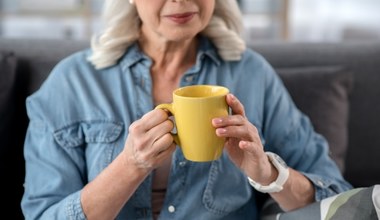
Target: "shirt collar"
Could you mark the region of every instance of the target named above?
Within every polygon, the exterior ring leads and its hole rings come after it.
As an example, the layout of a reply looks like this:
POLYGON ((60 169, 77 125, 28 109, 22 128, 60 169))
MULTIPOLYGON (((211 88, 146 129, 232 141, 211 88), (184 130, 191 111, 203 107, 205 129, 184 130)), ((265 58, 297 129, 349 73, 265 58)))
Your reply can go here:
MULTIPOLYGON (((196 63, 194 67, 192 68, 198 69, 198 67, 200 68, 202 61, 203 57, 207 57, 217 65, 219 66, 221 62, 221 58, 218 55, 216 49, 209 39, 203 36, 199 36, 199 40, 200 40, 197 54, 196 63)), ((135 42, 128 48, 124 56, 121 58, 120 63, 123 68, 128 68, 135 64, 139 62, 147 61, 151 62, 151 59, 146 55, 142 52, 137 43, 138 42, 135 42)))
POLYGON ((206 37, 201 35, 200 37, 199 35, 200 42, 198 51, 197 56, 197 62, 198 64, 200 60, 199 59, 204 55, 210 58, 216 65, 220 65, 221 63, 221 59, 219 56, 215 47, 210 40, 206 37))

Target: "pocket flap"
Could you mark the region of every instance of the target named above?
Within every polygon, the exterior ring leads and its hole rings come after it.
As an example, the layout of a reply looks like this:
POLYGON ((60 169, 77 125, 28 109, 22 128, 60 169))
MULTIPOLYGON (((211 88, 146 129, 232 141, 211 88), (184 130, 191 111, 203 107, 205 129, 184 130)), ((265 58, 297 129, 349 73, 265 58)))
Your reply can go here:
POLYGON ((120 135, 122 131, 123 127, 123 123, 110 121, 94 120, 86 121, 75 122, 71 124, 59 129, 54 132, 54 137, 58 144, 64 147, 76 147, 81 145, 85 143, 110 143, 115 141, 120 135))

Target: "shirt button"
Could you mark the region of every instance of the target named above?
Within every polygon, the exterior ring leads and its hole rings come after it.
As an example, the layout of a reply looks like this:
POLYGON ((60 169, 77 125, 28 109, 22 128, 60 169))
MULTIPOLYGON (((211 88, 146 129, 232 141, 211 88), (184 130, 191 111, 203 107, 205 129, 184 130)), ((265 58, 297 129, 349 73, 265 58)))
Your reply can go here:
POLYGON ((183 161, 179 163, 179 166, 184 167, 186 165, 186 161, 183 161))
POLYGON ((175 207, 172 205, 171 204, 168 208, 168 210, 170 213, 174 213, 175 211, 175 207))
POLYGON ((194 76, 188 76, 185 78, 186 82, 192 82, 194 78, 194 76))
POLYGON ((323 187, 324 185, 324 183, 322 181, 318 180, 317 183, 319 186, 323 187))

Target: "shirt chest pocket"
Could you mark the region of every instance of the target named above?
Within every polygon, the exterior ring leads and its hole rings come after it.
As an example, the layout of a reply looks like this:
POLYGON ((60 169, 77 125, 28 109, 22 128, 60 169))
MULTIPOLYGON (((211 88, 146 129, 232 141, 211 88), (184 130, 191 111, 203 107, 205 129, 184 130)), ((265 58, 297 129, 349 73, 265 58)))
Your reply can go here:
POLYGON ((57 143, 66 151, 71 155, 79 155, 77 154, 70 154, 71 151, 83 151, 82 158, 71 158, 74 160, 85 160, 87 165, 89 179, 93 178, 102 170, 109 165, 116 155, 115 148, 123 148, 123 141, 121 139, 123 128, 123 122, 100 120, 89 120, 87 121, 81 121, 75 122, 56 130, 54 133, 54 137, 57 143))

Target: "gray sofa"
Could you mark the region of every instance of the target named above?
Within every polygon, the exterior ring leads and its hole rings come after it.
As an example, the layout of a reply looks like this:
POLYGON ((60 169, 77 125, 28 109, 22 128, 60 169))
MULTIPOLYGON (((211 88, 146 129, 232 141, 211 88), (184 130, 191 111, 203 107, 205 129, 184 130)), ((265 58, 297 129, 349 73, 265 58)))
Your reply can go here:
MULTIPOLYGON (((331 145, 331 156, 336 160, 344 175, 355 187, 368 186, 380 183, 380 166, 378 162, 380 158, 380 42, 318 43, 289 43, 273 42, 263 43, 258 42, 248 45, 263 55, 273 66, 278 72, 298 107, 308 115, 315 126, 316 130, 324 135, 331 145)), ((23 179, 25 173, 23 155, 23 142, 28 121, 26 116, 24 104, 25 98, 38 88, 57 62, 69 54, 88 46, 88 42, 76 41, 53 40, 9 39, 0 39, 0 166, 2 177, 1 194, 13 196, 3 197, 7 205, 2 207, 6 212, 13 213, 15 219, 23 219, 19 206, 20 201, 23 191, 23 179)))

